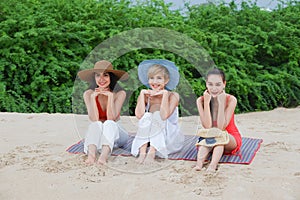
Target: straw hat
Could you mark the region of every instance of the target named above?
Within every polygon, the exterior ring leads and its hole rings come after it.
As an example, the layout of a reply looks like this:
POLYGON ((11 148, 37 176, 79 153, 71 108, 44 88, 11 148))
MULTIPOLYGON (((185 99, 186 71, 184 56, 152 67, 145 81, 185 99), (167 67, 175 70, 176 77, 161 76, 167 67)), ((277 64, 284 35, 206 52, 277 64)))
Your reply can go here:
POLYGON ((94 75, 95 73, 110 72, 114 74, 119 80, 124 80, 128 79, 128 73, 122 70, 114 70, 112 65, 109 61, 103 60, 96 62, 93 69, 88 69, 80 71, 78 73, 79 78, 84 81, 90 82, 94 79, 94 75))
POLYGON ((227 131, 223 131, 217 128, 204 129, 202 128, 203 129, 198 129, 197 134, 199 137, 198 141, 196 144, 196 146, 203 146, 212 147, 218 145, 224 145, 229 143, 229 136, 227 131))
POLYGON ((138 69, 138 75, 139 79, 142 83, 144 85, 149 88, 150 88, 149 84, 148 83, 148 71, 150 67, 156 64, 166 67, 169 72, 169 81, 165 87, 169 90, 173 90, 177 85, 179 82, 180 75, 179 74, 177 66, 172 62, 167 60, 159 59, 154 59, 150 60, 145 60, 141 63, 139 64, 138 69))

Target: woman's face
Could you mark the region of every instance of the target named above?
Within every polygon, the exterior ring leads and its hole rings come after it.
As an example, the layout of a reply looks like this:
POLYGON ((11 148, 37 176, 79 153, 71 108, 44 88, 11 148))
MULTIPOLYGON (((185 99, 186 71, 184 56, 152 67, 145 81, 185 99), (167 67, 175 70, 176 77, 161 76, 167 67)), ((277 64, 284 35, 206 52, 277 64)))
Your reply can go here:
POLYGON ((223 92, 224 87, 225 89, 226 82, 227 81, 223 82, 222 77, 219 75, 212 74, 207 77, 206 86, 209 93, 212 97, 215 97, 223 92))
POLYGON ((104 89, 109 87, 110 83, 110 76, 108 72, 102 72, 104 73, 100 72, 102 73, 95 73, 95 78, 96 84, 100 87, 98 88, 102 88, 104 89))
POLYGON ((160 72, 154 75, 149 77, 148 82, 152 90, 157 91, 163 90, 165 86, 168 82, 168 79, 165 79, 163 72, 160 72))

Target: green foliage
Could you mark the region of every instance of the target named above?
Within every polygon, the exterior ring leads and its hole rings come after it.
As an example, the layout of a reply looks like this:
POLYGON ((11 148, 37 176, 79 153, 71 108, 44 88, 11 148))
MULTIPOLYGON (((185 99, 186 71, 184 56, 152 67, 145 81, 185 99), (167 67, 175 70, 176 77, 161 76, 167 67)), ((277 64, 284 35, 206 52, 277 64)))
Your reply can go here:
POLYGON ((299 64, 300 56, 299 52, 300 42, 300 16, 297 14, 300 10, 300 3, 295 1, 280 6, 275 10, 271 12, 262 10, 255 5, 251 5, 246 2, 242 2, 242 8, 238 9, 234 2, 230 3, 230 7, 224 4, 218 6, 211 4, 203 6, 199 6, 189 7, 189 14, 188 25, 192 27, 196 27, 209 35, 205 41, 199 41, 210 53, 217 66, 225 70, 227 77, 227 92, 235 95, 238 100, 237 111, 241 112, 259 110, 268 110, 279 106, 290 107, 299 105, 300 99, 300 87, 299 83, 300 71, 299 64))
POLYGON ((82 113, 86 112, 81 95, 88 85, 75 78, 78 70, 93 66, 92 62, 101 59, 111 60, 116 68, 129 71, 131 78, 126 82, 120 84, 127 92, 127 97, 122 113, 133 115, 136 99, 142 86, 137 78, 136 70, 139 63, 144 59, 159 58, 172 60, 180 69, 181 79, 177 91, 181 96, 180 110, 182 115, 196 114, 195 99, 202 94, 205 89, 204 75, 208 68, 215 65, 225 70, 227 78, 227 92, 238 98, 237 112, 274 109, 279 106, 292 107, 300 105, 300 69, 299 65, 300 55, 300 4, 297 0, 284 3, 271 12, 262 10, 254 4, 243 2, 240 9, 233 1, 229 4, 209 4, 193 6, 185 5, 186 11, 170 9, 170 5, 161 0, 136 1, 133 5, 130 0, 71 0, 12 0, 10 1, 0 1, 0 111, 15 112, 68 112, 82 113), (130 31, 149 27, 156 27, 155 29, 137 32, 130 31), (129 36, 117 38, 125 32, 129 36), (213 62, 208 57, 208 52, 213 62))

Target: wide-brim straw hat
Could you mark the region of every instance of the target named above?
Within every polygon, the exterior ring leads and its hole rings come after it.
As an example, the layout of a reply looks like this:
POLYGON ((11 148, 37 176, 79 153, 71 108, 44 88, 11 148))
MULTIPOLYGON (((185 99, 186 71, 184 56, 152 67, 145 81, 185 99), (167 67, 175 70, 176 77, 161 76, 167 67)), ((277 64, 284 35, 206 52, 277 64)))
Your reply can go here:
POLYGON ((102 61, 99 61, 94 64, 94 68, 90 69, 83 70, 78 72, 78 75, 80 79, 84 81, 91 82, 95 79, 95 73, 110 72, 114 74, 120 81, 128 79, 128 73, 122 70, 115 70, 113 69, 113 65, 108 61, 104 60, 100 60, 102 61))
POLYGON ((217 128, 203 129, 203 128, 197 130, 197 134, 199 137, 198 141, 196 144, 196 146, 203 146, 212 147, 218 145, 225 145, 229 143, 229 136, 227 131, 223 131, 217 128))
POLYGON ((138 75, 139 79, 142 83, 144 85, 149 88, 150 88, 149 84, 148 83, 149 78, 148 77, 148 71, 150 67, 156 64, 166 67, 169 72, 169 81, 165 86, 167 90, 173 90, 178 85, 180 76, 178 70, 177 66, 172 62, 167 60, 161 59, 154 59, 150 60, 145 60, 139 64, 138 69, 138 75))

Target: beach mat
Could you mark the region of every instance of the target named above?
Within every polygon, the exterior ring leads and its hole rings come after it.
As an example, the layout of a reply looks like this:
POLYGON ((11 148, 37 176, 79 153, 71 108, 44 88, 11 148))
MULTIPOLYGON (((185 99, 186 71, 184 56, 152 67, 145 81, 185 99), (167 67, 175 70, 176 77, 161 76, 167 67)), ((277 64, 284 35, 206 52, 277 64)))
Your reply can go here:
MULTIPOLYGON (((225 163, 246 164, 250 164, 253 160, 263 140, 261 139, 242 137, 242 145, 240 151, 235 155, 223 155, 220 160, 220 163, 225 163)), ((197 149, 195 145, 196 141, 198 140, 198 136, 190 135, 185 135, 185 138, 183 148, 178 153, 169 154, 169 159, 174 160, 185 160, 196 161, 197 153, 197 149)), ((131 156, 130 151, 132 142, 134 137, 132 135, 126 144, 122 147, 113 149, 112 155, 115 156, 121 155, 124 156, 131 156)), ((83 148, 84 141, 82 140, 66 149, 67 152, 75 154, 84 153, 84 146, 83 148)), ((210 160, 210 155, 207 159, 210 160)))

